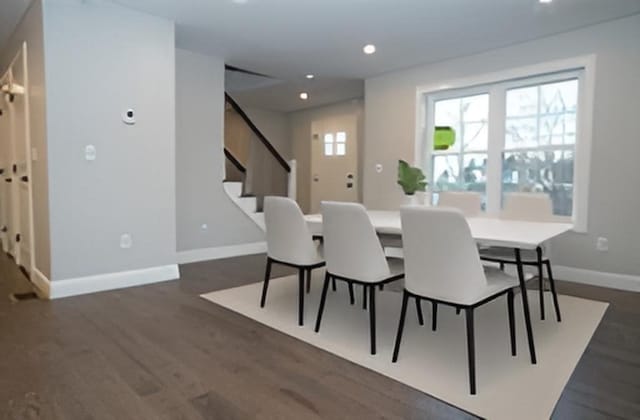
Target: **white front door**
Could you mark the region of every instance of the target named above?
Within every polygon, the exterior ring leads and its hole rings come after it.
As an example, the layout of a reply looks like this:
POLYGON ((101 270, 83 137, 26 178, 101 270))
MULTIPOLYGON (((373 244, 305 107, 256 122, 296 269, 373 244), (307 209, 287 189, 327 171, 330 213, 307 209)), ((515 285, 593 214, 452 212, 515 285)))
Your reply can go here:
POLYGON ((358 201, 359 182, 358 175, 358 120, 356 114, 349 114, 313 121, 311 127, 311 148, 312 152, 311 167, 311 212, 316 213, 320 211, 320 201, 343 201, 354 202, 358 201))

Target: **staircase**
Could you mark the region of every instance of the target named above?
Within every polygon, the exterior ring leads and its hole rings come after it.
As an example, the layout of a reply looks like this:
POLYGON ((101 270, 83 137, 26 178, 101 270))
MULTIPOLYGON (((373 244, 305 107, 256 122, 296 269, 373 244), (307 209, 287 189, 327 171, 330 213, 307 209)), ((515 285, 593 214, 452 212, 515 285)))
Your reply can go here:
POLYGON ((225 93, 226 106, 225 115, 225 145, 224 152, 226 159, 225 171, 224 190, 234 203, 261 229, 265 231, 265 223, 262 205, 265 196, 273 195, 286 196, 295 199, 296 183, 296 164, 295 160, 288 161, 284 159, 229 94, 225 93))
POLYGON ((238 181, 225 181, 223 184, 224 189, 227 194, 238 207, 246 214, 263 230, 265 230, 265 225, 264 214, 262 211, 258 211, 257 200, 256 196, 244 195, 242 193, 243 187, 243 183, 238 181))

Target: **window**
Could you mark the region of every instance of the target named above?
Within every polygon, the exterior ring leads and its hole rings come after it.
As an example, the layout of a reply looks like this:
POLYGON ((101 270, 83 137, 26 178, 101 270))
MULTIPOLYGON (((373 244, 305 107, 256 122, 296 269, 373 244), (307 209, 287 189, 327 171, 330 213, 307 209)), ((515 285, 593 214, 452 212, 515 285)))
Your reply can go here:
POLYGON ((324 136, 324 156, 344 156, 346 153, 346 132, 339 132, 335 133, 326 133, 324 136))
POLYGON ((584 70, 553 72, 546 76, 517 77, 506 81, 426 94, 426 118, 425 163, 431 167, 427 170, 435 204, 440 191, 451 190, 480 192, 483 196, 483 207, 490 212, 497 212, 501 209, 504 194, 511 192, 544 192, 552 198, 554 214, 560 217, 574 217, 574 200, 575 160, 577 143, 580 93, 584 70), (436 136, 446 129, 451 133, 452 140, 447 142, 436 136))
POLYGON ((459 190, 477 191, 484 194, 486 190, 486 173, 488 140, 489 94, 482 94, 442 100, 435 102, 435 114, 434 118, 436 127, 447 127, 453 130, 454 136, 459 140, 445 150, 435 150, 432 157, 433 179, 434 191, 459 190))
POLYGON ((571 216, 573 204, 573 175, 578 93, 578 79, 569 80, 511 89, 506 91, 506 113, 505 142, 502 163, 502 192, 526 191, 547 193, 551 197, 555 214, 561 216, 571 216))

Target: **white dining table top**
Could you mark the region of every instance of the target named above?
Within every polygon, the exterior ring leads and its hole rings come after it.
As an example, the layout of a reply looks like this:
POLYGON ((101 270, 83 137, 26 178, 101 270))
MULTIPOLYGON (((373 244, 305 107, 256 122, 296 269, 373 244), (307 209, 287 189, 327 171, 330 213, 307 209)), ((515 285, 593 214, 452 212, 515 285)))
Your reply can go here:
MULTIPOLYGON (((479 243, 490 246, 499 246, 524 249, 534 249, 543 243, 559 235, 572 229, 573 224, 553 222, 537 222, 503 219, 487 217, 468 217, 467 221, 473 238, 479 243)), ((369 210, 368 213, 374 227, 379 234, 402 235, 400 211, 389 211, 369 210)), ((313 234, 322 234, 322 214, 311 214, 304 216, 313 234)))

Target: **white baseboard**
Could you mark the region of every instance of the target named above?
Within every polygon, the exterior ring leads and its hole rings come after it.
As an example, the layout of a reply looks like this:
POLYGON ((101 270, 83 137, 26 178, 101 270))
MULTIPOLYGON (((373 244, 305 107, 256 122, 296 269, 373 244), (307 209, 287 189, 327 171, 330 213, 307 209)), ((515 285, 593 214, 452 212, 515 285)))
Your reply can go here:
POLYGON ((554 277, 560 280, 565 280, 571 282, 580 283, 628 291, 640 292, 640 276, 596 271, 564 266, 553 266, 554 277))
MULTIPOLYGON (((555 279, 560 280, 622 290, 636 292, 640 292, 640 276, 603 272, 596 271, 564 266, 552 265, 553 274, 555 279)), ((385 247, 385 253, 387 257, 403 258, 402 248, 393 247, 385 247)), ((530 266, 525 266, 525 273, 529 275, 537 275, 537 268, 530 266)), ((504 270, 509 274, 516 276, 517 272, 514 265, 507 265, 504 270)), ((545 270, 543 275, 547 275, 545 270)))
POLYGON ((184 264, 203 261, 255 254, 264 253, 267 251, 266 242, 256 242, 252 243, 226 246, 191 250, 178 252, 177 257, 179 264, 184 264))
POLYGON ((31 281, 46 298, 50 298, 51 291, 50 290, 50 280, 38 269, 34 267, 31 272, 31 281))
POLYGON ((136 286, 178 279, 180 278, 178 264, 172 264, 170 265, 160 266, 142 269, 75 278, 63 280, 48 281, 49 292, 48 295, 50 299, 54 299, 103 291, 136 286))

